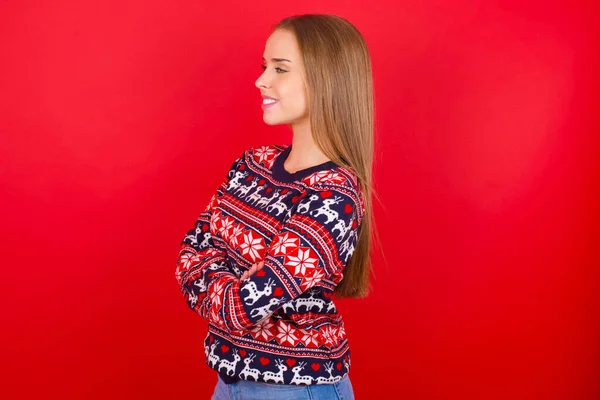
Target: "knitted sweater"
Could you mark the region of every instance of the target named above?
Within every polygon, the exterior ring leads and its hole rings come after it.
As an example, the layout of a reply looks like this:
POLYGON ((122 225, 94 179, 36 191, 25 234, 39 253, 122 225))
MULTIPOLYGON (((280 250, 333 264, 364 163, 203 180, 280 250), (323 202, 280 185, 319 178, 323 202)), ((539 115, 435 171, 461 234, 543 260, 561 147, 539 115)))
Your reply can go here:
POLYGON ((284 168, 284 163, 291 150, 291 145, 267 145, 246 150, 232 165, 225 179, 183 239, 176 266, 176 277, 185 300, 191 309, 208 321, 208 333, 203 341, 207 365, 219 373, 227 383, 243 380, 299 385, 335 383, 347 375, 351 364, 349 346, 342 318, 333 301, 335 287, 342 280, 344 269, 354 251, 358 238, 358 228, 364 214, 364 198, 356 177, 349 169, 330 161, 291 173, 284 168), (243 282, 238 278, 258 261, 264 261, 264 266, 243 282))

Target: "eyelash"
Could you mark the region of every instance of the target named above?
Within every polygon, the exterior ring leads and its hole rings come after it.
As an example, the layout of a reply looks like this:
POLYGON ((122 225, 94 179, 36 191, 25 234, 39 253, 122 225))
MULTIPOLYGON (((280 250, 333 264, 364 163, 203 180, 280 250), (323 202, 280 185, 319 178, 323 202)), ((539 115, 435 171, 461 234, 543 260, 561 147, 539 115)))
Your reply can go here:
MULTIPOLYGON (((278 67, 274 68, 277 70, 278 70, 282 71, 277 73, 281 73, 288 72, 278 67)), ((267 67, 265 65, 261 65, 261 68, 264 70, 262 71, 266 70, 267 67)))

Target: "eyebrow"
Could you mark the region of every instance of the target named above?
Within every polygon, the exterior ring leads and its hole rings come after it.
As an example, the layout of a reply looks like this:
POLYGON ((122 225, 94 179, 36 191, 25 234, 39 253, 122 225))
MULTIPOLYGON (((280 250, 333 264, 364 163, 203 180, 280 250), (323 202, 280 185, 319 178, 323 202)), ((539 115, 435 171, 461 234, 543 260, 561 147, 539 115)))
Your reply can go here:
MULTIPOLYGON (((280 58, 271 58, 271 61, 276 62, 287 62, 291 63, 291 61, 286 59, 280 58)), ((263 62, 265 59, 263 56, 262 58, 263 62)))

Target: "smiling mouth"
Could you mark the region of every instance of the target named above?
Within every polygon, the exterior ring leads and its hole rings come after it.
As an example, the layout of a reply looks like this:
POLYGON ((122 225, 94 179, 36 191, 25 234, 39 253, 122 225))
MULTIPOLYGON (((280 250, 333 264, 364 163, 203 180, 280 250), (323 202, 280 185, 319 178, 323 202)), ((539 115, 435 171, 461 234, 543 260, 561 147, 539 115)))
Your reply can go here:
POLYGON ((267 108, 273 105, 278 103, 278 100, 264 100, 262 104, 262 108, 267 108))

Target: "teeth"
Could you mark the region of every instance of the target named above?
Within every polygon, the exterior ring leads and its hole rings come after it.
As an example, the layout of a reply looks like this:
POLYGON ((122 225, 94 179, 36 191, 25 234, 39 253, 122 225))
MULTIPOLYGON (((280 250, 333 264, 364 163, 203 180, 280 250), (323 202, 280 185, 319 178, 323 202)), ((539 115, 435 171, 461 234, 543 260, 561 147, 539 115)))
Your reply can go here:
POLYGON ((278 100, 268 99, 263 99, 263 104, 271 104, 276 102, 278 100))

